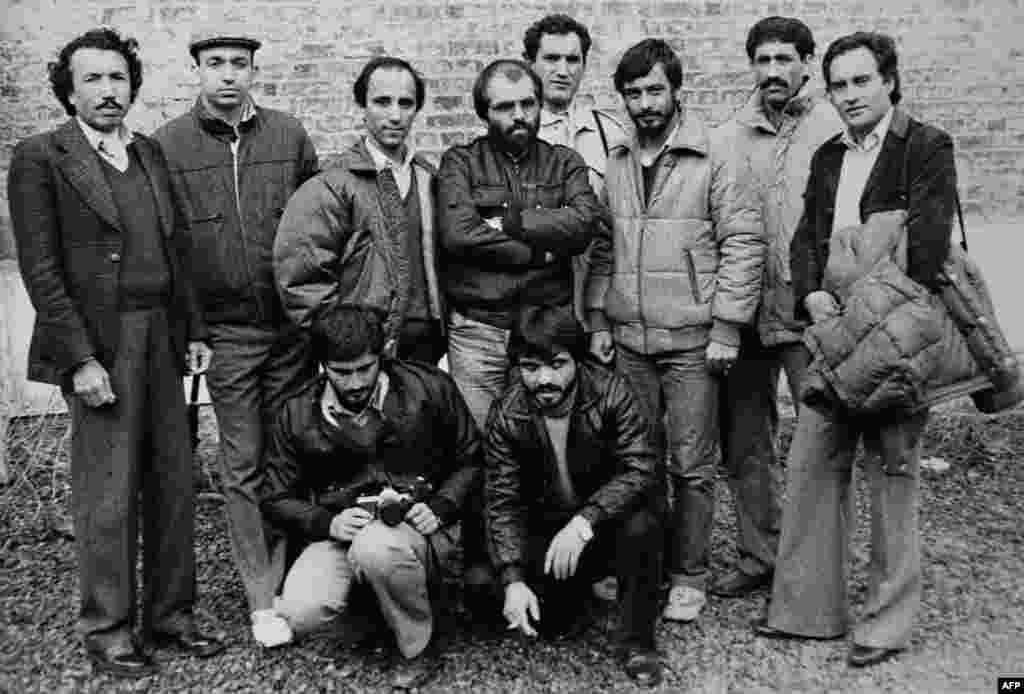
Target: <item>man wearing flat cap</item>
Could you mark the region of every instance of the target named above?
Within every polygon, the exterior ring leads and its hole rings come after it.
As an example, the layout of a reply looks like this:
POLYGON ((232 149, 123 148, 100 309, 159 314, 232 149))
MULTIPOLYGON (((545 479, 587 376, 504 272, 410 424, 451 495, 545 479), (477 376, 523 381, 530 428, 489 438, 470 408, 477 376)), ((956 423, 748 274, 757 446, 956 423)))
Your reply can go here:
POLYGON ((253 58, 261 42, 230 25, 204 28, 193 35, 189 48, 199 80, 199 95, 192 109, 161 127, 155 135, 165 151, 170 166, 173 185, 188 220, 192 276, 211 335, 213 358, 207 379, 220 433, 220 476, 225 496, 230 538, 237 567, 246 591, 256 640, 267 647, 287 642, 292 637, 287 623, 272 610, 272 600, 283 578, 285 545, 265 526, 258 507, 257 491, 264 477, 261 465, 268 414, 277 410, 282 394, 312 377, 313 367, 306 336, 287 320, 275 289, 271 257, 274 237, 281 214, 291 194, 318 170, 315 149, 303 125, 291 115, 255 105, 249 93, 257 70, 253 58))

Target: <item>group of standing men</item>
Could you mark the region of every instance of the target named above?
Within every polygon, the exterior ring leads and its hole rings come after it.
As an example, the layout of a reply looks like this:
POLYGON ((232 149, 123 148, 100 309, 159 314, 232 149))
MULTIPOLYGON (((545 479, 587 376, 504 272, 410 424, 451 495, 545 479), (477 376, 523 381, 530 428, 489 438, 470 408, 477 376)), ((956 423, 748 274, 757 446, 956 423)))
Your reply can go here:
POLYGON ((783 369, 795 403, 809 362, 802 330, 841 309, 821 284, 832 230, 859 224, 875 210, 908 209, 908 275, 931 289, 947 249, 955 181, 950 138, 901 112, 895 45, 882 34, 856 33, 833 42, 822 61, 829 104, 809 83, 815 46, 810 30, 796 18, 768 17, 751 28, 745 46, 757 87, 732 120, 712 130, 681 105, 682 63, 666 42, 648 38, 625 51, 612 78, 633 126, 575 101, 592 43, 586 28, 566 15, 549 15, 526 30, 523 60, 496 59, 477 77, 471 100, 488 133, 445 153, 438 169, 414 151, 408 138, 427 91, 416 68, 396 56, 369 60, 352 88, 367 134, 322 173, 311 140, 297 119, 252 102, 257 39, 222 30, 198 34, 189 45, 201 88, 194 107, 147 138, 122 125, 142 81, 136 43, 108 29, 90 31, 68 44, 50 69, 53 90, 72 117, 64 126, 20 143, 10 167, 9 196, 23 277, 37 312, 28 375, 63 387, 73 414, 73 499, 82 591, 80 622, 88 654, 98 669, 129 676, 151 674, 156 665, 136 641, 134 572, 141 492, 144 551, 143 634, 207 657, 224 645, 195 626, 191 463, 180 375, 205 371, 220 430, 222 481, 232 546, 259 644, 275 647, 334 621, 353 607, 352 591, 370 588, 402 654, 395 686, 415 687, 433 672, 436 589, 452 547, 451 525, 461 524, 467 603, 496 606, 511 626, 529 635, 570 630, 584 593, 615 591, 622 607, 620 650, 625 671, 642 685, 662 679, 654 638, 663 578, 669 587, 664 619, 696 620, 710 594, 734 598, 771 585, 771 610, 753 626, 762 636, 828 638, 847 633, 845 583, 850 466, 860 436, 882 456, 871 471, 873 509, 872 577, 865 618, 854 634, 850 664, 877 663, 905 647, 920 598, 920 552, 916 526, 917 446, 926 415, 883 423, 801 406, 784 514, 775 446, 777 388, 783 369), (718 451, 737 505, 737 564, 712 581, 708 558, 718 451), (451 378, 434 366, 447 353, 451 378))

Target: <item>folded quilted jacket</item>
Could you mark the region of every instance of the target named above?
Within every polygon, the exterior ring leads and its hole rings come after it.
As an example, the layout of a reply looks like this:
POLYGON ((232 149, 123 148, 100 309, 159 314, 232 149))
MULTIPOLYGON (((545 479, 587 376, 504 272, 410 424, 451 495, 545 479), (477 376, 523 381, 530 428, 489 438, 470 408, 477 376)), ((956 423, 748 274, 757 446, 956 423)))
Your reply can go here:
POLYGON ((1018 363, 997 324, 989 292, 977 268, 967 255, 954 246, 943 268, 945 280, 939 293, 931 293, 904 273, 906 253, 905 211, 873 213, 864 224, 843 229, 833 234, 822 288, 836 296, 843 308, 839 316, 813 324, 806 330, 804 339, 813 356, 801 399, 812 406, 841 407, 860 414, 911 412, 970 393, 980 410, 990 412, 1013 406, 1024 398, 1018 363))

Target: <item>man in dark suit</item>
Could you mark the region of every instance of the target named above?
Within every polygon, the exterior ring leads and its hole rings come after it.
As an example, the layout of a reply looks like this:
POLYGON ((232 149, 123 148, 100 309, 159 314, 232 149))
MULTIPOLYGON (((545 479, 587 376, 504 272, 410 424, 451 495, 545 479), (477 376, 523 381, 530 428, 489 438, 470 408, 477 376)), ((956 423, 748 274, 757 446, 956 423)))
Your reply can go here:
MULTIPOLYGON (((851 493, 852 465, 860 438, 873 456, 864 465, 871 493, 872 537, 869 585, 862 620, 853 631, 849 663, 857 668, 882 662, 907 646, 921 597, 920 537, 917 521, 920 445, 928 411, 868 418, 840 408, 823 410, 804 402, 791 446, 788 467, 789 505, 784 514, 771 602, 766 618, 755 623, 755 632, 768 637, 840 638, 850 627, 846 594, 850 520, 854 518, 851 493)), ((791 246, 791 267, 797 314, 819 324, 842 310, 836 297, 822 288, 832 233, 862 224, 874 212, 906 209, 907 275, 928 290, 937 291, 942 281, 940 271, 947 256, 956 194, 956 178, 952 140, 947 133, 912 119, 897 107, 901 93, 894 40, 881 34, 859 32, 833 41, 823 58, 823 71, 829 96, 847 130, 826 142, 814 155, 805 196, 805 209, 791 246)))
POLYGON ((181 379, 186 369, 199 373, 207 368, 210 355, 197 305, 182 268, 183 254, 165 159, 157 143, 124 127, 123 120, 142 83, 136 40, 122 38, 111 29, 96 29, 79 36, 64 47, 50 69, 51 88, 72 118, 55 130, 29 138, 16 146, 8 179, 10 207, 22 276, 37 314, 29 354, 28 378, 62 386, 72 417, 72 503, 78 546, 81 601, 79 623, 88 655, 98 670, 122 676, 144 676, 156 671, 152 659, 141 650, 133 635, 136 605, 135 569, 140 505, 144 546, 143 635, 204 657, 222 651, 222 642, 198 632, 191 613, 195 597, 191 452, 181 379))

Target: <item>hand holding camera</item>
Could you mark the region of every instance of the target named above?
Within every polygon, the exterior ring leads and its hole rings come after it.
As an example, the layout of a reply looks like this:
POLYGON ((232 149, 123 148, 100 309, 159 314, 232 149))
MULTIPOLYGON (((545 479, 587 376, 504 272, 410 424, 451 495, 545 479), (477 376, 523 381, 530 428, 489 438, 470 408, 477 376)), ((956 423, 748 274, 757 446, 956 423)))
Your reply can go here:
POLYGON ((433 487, 422 477, 418 477, 411 485, 401 487, 389 485, 384 487, 378 494, 357 497, 356 504, 392 528, 407 519, 418 531, 425 535, 435 531, 440 524, 435 514, 423 501, 429 497, 433 487))
POLYGON ((373 518, 373 514, 362 508, 357 506, 345 509, 334 517, 330 525, 330 535, 332 539, 342 542, 351 542, 354 538, 373 518))

